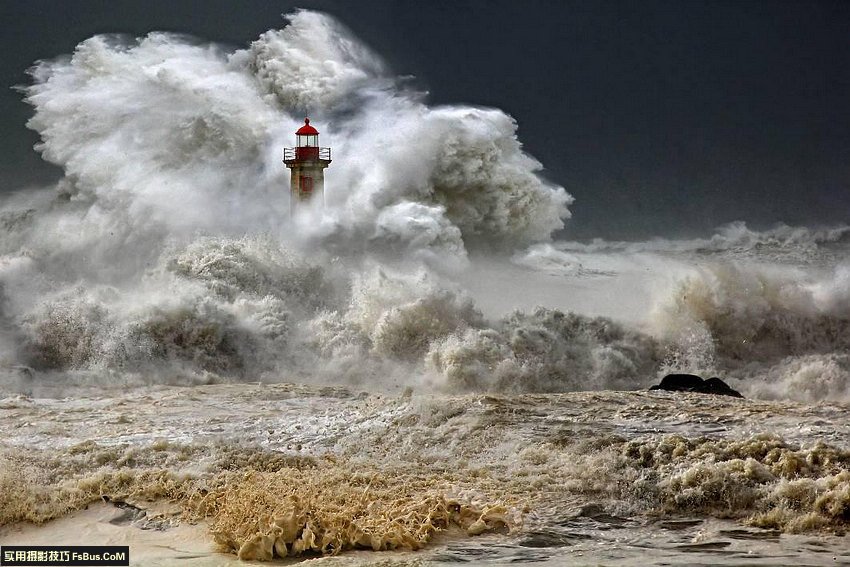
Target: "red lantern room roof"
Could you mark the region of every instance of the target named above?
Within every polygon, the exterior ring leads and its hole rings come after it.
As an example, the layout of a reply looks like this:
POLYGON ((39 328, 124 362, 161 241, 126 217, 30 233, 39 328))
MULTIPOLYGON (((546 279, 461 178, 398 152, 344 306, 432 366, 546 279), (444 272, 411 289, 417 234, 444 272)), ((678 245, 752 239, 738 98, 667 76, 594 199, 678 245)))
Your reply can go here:
POLYGON ((296 131, 296 135, 318 135, 319 133, 314 127, 310 125, 310 121, 309 118, 305 118, 305 124, 300 128, 296 131))

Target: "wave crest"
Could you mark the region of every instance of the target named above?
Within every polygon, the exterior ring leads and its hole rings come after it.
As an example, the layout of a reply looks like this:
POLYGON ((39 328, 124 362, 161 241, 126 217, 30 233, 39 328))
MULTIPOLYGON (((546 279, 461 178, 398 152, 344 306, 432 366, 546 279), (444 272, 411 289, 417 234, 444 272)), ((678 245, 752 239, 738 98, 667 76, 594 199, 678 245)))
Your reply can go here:
POLYGON ((559 392, 606 388, 629 389, 653 376, 657 361, 657 345, 650 337, 629 330, 605 318, 591 318, 538 307, 532 315, 516 312, 502 320, 493 329, 470 329, 435 342, 428 353, 426 363, 439 377, 441 384, 452 390, 487 390, 505 392, 559 392))

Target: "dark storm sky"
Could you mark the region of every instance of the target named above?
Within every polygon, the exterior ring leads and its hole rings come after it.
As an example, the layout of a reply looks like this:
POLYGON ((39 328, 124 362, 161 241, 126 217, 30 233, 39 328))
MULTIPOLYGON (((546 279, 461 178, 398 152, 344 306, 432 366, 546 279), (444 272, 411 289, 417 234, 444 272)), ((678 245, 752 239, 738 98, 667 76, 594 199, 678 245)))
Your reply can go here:
MULTIPOLYGON (((566 187, 577 199, 567 236, 621 238, 704 233, 716 225, 739 219, 761 228, 776 222, 817 225, 850 221, 850 2, 762 2, 446 1, 317 1, 285 2, 200 0, 92 1, 0 0, 0 80, 6 87, 26 82, 25 69, 35 60, 70 53, 78 42, 96 33, 119 32, 140 35, 153 30, 179 31, 241 48, 265 30, 282 25, 280 15, 297 6, 322 10, 336 16, 386 59, 396 74, 415 75, 434 103, 468 103, 502 108, 518 120, 520 136, 528 151, 544 163, 546 177, 566 187)), ((11 89, 0 93, 0 118, 4 135, 0 141, 0 182, 5 190, 51 181, 59 174, 30 149, 37 138, 23 126, 31 111, 11 89)))

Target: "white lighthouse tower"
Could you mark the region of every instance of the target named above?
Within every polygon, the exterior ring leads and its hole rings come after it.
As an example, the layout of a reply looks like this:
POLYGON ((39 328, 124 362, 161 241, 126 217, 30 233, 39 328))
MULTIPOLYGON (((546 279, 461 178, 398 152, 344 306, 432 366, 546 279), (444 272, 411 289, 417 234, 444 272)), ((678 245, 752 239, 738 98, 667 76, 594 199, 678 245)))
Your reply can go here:
POLYGON ((284 149, 284 162, 291 171, 290 212, 294 212, 300 207, 313 203, 323 204, 324 170, 331 162, 331 151, 329 147, 319 147, 318 140, 319 132, 310 123, 309 118, 305 118, 304 125, 296 131, 296 147, 284 149))

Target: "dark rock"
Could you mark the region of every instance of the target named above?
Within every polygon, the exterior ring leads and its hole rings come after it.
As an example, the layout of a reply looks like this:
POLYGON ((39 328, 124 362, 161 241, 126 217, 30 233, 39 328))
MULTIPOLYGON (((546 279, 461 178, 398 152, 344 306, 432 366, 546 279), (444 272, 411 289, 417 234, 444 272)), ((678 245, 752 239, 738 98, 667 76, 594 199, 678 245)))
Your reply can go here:
POLYGON ((688 374, 669 374, 662 379, 661 383, 650 387, 650 390, 661 390, 679 392, 689 392, 719 395, 723 395, 740 398, 744 398, 741 394, 727 385, 720 378, 714 377, 704 380, 699 376, 688 374))
POLYGON ((650 390, 683 391, 694 391, 701 390, 704 386, 705 382, 700 376, 689 374, 667 374, 662 380, 660 384, 651 387, 650 390))
POLYGON ((708 393, 720 395, 725 395, 739 398, 743 398, 744 396, 729 386, 718 377, 712 377, 704 381, 705 389, 705 393, 708 393))

